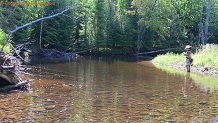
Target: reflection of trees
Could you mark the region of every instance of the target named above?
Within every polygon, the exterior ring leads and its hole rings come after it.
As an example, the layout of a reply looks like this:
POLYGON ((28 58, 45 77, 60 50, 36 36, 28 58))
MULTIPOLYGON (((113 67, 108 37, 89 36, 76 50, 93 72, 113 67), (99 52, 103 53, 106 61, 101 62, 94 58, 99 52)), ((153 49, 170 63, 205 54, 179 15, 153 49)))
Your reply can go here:
POLYGON ((65 75, 57 74, 52 75, 50 72, 49 76, 43 75, 38 79, 42 79, 33 85, 33 92, 29 96, 25 113, 36 122, 47 120, 51 121, 68 122, 149 122, 157 122, 161 121, 165 122, 165 120, 183 122, 189 122, 190 120, 197 121, 203 120, 204 122, 207 117, 212 118, 211 114, 217 113, 216 106, 217 99, 215 94, 208 94, 205 96, 205 92, 202 92, 195 84, 193 80, 189 78, 189 75, 186 75, 186 81, 182 76, 175 74, 173 75, 150 68, 146 71, 142 66, 138 66, 132 63, 119 62, 111 63, 87 60, 63 64, 56 64, 50 67, 59 70, 61 67, 64 73, 69 73, 65 75), (183 100, 181 89, 183 87, 185 93, 189 95, 189 99, 183 100), (38 109, 38 113, 34 112, 38 109))
MULTIPOLYGON (((79 79, 80 78, 84 78, 83 80, 79 80, 78 83, 83 83, 84 85, 83 84, 81 95, 79 94, 81 98, 75 100, 75 105, 78 105, 77 106, 74 110, 74 118, 72 119, 77 119, 78 121, 85 120, 90 120, 90 121, 94 119, 98 121, 106 122, 110 121, 113 122, 118 121, 125 118, 127 116, 123 116, 124 111, 128 114, 126 107, 130 104, 127 103, 133 103, 133 101, 128 101, 125 99, 129 92, 124 90, 123 87, 123 80, 127 78, 129 78, 127 72, 125 71, 120 71, 120 64, 117 64, 117 66, 110 65, 110 63, 107 63, 95 61, 89 61, 89 63, 80 63, 79 62, 78 67, 73 67, 75 68, 77 72, 73 71, 73 72, 77 73, 79 79), (117 69, 119 69, 119 72, 117 72, 117 69), (115 68, 109 68, 111 67, 109 66, 113 67, 115 68)), ((128 68, 124 69, 127 70, 128 68)))

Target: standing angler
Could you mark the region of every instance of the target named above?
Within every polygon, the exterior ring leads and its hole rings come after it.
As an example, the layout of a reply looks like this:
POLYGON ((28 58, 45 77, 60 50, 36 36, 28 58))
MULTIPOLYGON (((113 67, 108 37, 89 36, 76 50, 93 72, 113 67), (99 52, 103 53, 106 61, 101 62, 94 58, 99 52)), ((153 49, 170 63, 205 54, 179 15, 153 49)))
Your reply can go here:
POLYGON ((189 72, 190 72, 190 67, 192 63, 193 59, 191 57, 191 50, 192 46, 188 45, 185 47, 185 50, 184 54, 186 57, 185 62, 186 60, 186 71, 189 72))

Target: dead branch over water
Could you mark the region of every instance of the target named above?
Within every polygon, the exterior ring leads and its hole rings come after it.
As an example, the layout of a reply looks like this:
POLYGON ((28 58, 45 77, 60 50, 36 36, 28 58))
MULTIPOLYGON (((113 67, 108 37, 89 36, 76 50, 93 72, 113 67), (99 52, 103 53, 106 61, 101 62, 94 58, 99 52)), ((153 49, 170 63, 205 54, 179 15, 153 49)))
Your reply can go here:
MULTIPOLYGON (((22 81, 19 74, 20 74, 21 64, 22 63, 21 60, 25 60, 20 56, 21 49, 25 49, 26 46, 31 44, 34 41, 30 41, 22 44, 19 44, 12 48, 12 50, 8 53, 4 53, 3 51, 6 45, 13 43, 11 40, 11 35, 18 30, 26 27, 35 23, 43 20, 52 18, 63 14, 67 11, 73 8, 71 5, 70 7, 68 7, 62 11, 58 13, 50 15, 50 16, 39 18, 23 25, 19 26, 14 29, 10 31, 4 44, 0 52, 0 71, 1 69, 0 77, 1 83, 0 81, 0 86, 12 85, 12 87, 16 87, 22 85, 21 83, 26 84, 26 82, 22 82, 22 81)), ((54 51, 47 52, 46 50, 42 51, 47 53, 44 53, 48 56, 54 56, 51 54, 60 54, 61 57, 64 54, 60 52, 54 51)), ((75 55, 73 54, 68 54, 68 56, 75 55)), ((65 53, 64 55, 66 55, 65 53)), ((9 88, 11 88, 10 86, 9 88)))
POLYGON ((19 44, 14 47, 12 47, 12 50, 8 53, 0 52, 0 71, 1 69, 0 78, 0 87, 4 87, 6 89, 10 89, 18 87, 24 85, 30 81, 25 80, 24 82, 21 78, 21 72, 22 66, 21 66, 23 58, 20 55, 21 48, 22 49, 26 48, 26 46, 34 42, 32 41, 29 42, 23 43, 24 44, 19 44))

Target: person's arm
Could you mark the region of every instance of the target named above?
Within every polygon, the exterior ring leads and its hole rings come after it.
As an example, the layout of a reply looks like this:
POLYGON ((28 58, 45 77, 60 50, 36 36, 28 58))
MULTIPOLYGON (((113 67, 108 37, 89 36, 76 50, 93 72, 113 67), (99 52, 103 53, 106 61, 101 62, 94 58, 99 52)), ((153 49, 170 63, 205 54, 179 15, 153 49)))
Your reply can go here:
POLYGON ((190 56, 191 54, 191 52, 189 51, 187 51, 183 54, 186 56, 190 56))

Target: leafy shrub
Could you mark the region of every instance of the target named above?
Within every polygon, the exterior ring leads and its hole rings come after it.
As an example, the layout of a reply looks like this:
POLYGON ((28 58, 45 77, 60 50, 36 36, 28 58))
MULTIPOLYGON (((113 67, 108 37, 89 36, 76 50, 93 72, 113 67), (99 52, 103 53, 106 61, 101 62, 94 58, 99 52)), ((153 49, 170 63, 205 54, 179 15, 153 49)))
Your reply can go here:
POLYGON ((0 28, 0 44, 3 45, 6 40, 7 36, 4 31, 0 28))
MULTIPOLYGON (((1 50, 6 40, 7 36, 7 35, 0 27, 0 50, 1 50)), ((6 45, 3 50, 5 52, 9 52, 11 49, 11 44, 7 45, 6 45)))

